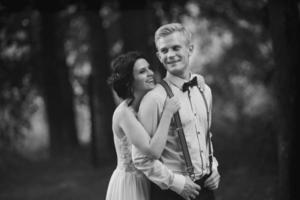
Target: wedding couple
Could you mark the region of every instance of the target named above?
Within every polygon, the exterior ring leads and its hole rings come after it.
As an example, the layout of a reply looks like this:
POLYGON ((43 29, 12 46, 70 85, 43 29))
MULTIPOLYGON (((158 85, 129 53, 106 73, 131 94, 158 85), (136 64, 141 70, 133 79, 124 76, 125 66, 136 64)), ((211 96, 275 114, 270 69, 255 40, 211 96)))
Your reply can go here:
POLYGON ((123 101, 116 109, 113 115, 113 125, 114 141, 118 160, 118 164, 112 175, 107 189, 106 200, 177 200, 187 199, 210 200, 215 199, 213 191, 218 188, 220 177, 217 167, 218 163, 213 154, 210 129, 211 119, 212 96, 210 88, 205 84, 202 76, 191 72, 189 68, 189 60, 193 50, 193 46, 191 42, 191 33, 179 23, 172 23, 161 26, 155 33, 155 42, 157 50, 157 56, 167 71, 166 75, 161 84, 155 84, 152 71, 145 57, 137 52, 130 52, 117 57, 112 63, 113 71, 109 79, 110 84, 118 95, 123 101))

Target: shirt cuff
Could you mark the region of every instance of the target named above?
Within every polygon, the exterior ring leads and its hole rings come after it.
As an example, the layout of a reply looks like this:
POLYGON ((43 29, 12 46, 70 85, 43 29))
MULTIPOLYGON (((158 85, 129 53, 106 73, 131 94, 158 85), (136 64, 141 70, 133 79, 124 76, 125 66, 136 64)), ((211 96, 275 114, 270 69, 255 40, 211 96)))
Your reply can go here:
POLYGON ((174 191, 178 194, 181 194, 184 188, 185 182, 185 176, 178 174, 174 174, 174 178, 173 181, 170 186, 170 189, 174 191))
POLYGON ((217 170, 218 168, 218 164, 219 166, 218 162, 215 157, 213 157, 212 168, 213 170, 217 170))

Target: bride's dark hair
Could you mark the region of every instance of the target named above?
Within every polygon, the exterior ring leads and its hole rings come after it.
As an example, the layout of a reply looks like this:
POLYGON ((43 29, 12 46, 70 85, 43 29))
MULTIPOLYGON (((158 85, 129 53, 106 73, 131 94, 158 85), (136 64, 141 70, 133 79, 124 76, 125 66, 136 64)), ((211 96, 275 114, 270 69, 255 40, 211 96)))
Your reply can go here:
POLYGON ((147 60, 143 54, 137 51, 132 51, 127 53, 126 53, 119 56, 114 59, 111 63, 112 72, 110 77, 109 77, 107 81, 110 86, 114 89, 119 97, 123 99, 130 98, 132 103, 134 98, 132 89, 133 79, 133 67, 135 63, 138 59, 143 58, 147 60))

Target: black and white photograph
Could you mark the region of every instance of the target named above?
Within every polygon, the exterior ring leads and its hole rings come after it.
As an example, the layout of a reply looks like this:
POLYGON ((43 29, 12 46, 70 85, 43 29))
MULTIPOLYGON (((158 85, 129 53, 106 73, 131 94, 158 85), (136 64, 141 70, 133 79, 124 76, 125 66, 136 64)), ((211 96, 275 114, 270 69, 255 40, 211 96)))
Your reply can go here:
POLYGON ((299 128, 297 115, 300 101, 298 95, 300 56, 300 0, 294 0, 50 0, 0 0, 0 200, 294 200, 299 199, 299 165, 296 158, 299 128))

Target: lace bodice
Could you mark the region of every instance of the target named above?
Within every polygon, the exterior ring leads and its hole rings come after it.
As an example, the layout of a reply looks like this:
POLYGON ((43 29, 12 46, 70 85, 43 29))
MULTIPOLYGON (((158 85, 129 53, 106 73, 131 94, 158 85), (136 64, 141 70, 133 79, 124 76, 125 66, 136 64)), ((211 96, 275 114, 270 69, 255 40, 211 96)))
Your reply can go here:
POLYGON ((135 167, 134 167, 131 155, 131 151, 132 145, 129 141, 125 134, 122 138, 118 138, 117 136, 114 136, 114 140, 117 156, 117 162, 118 168, 122 169, 128 172, 135 171, 136 171, 135 167))
POLYGON ((132 149, 132 145, 128 138, 121 127, 119 127, 120 119, 123 116, 119 113, 126 112, 128 112, 128 108, 136 117, 137 113, 133 110, 133 108, 127 106, 126 102, 124 101, 119 105, 114 114, 113 121, 114 141, 116 151, 117 155, 117 167, 122 170, 124 170, 127 172, 137 172, 137 170, 134 166, 132 159, 132 153, 131 155, 132 149))

